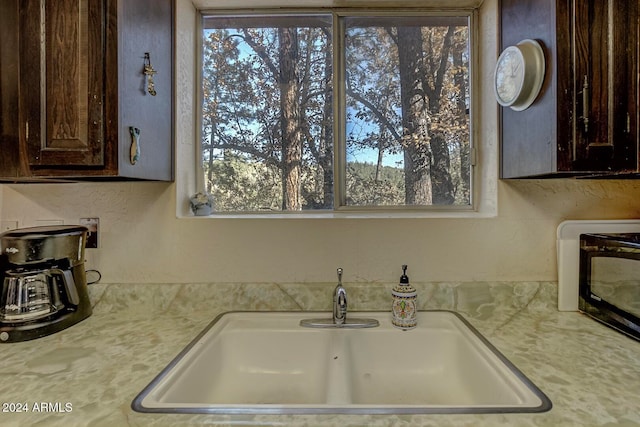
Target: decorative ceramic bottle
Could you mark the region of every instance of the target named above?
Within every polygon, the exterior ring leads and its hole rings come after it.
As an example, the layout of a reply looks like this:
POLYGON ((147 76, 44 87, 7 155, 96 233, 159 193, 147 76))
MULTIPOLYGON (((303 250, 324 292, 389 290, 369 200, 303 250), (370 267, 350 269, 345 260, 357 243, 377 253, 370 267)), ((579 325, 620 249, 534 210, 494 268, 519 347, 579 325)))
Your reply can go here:
POLYGON ((406 275, 407 265, 402 266, 403 272, 399 284, 394 287, 392 291, 392 324, 396 327, 405 330, 417 327, 417 293, 415 288, 410 285, 408 276, 406 275))

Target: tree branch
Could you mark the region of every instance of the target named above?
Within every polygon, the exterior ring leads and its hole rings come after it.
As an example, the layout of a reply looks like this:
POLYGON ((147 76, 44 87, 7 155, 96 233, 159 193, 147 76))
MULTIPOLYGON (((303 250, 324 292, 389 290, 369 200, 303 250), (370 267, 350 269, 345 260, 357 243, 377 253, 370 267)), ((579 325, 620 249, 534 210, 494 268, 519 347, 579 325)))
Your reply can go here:
MULTIPOLYGON (((444 38, 440 57, 440 61, 438 69, 436 73, 435 80, 435 84, 434 91, 436 99, 440 99, 442 93, 444 77, 445 77, 446 71, 448 64, 449 56, 449 52, 451 48, 454 32, 454 26, 449 26, 446 34, 444 38)), ((432 101, 430 98, 430 105, 432 101)))
POLYGON ((392 123, 388 119, 375 105, 353 90, 348 83, 348 77, 347 80, 347 86, 346 88, 347 94, 351 96, 355 99, 362 104, 373 113, 382 125, 389 130, 393 137, 397 142, 402 142, 402 137, 396 130, 392 123))
POLYGON ((279 166, 281 163, 279 159, 255 147, 249 147, 238 144, 224 142, 226 143, 220 143, 212 144, 212 148, 224 150, 226 149, 235 150, 243 153, 248 154, 254 157, 262 160, 268 165, 272 165, 279 166))
POLYGON ((235 34, 228 37, 238 37, 245 41, 263 61, 265 64, 276 78, 277 80, 279 73, 279 69, 273 63, 269 57, 265 47, 255 42, 253 38, 249 33, 247 29, 243 29, 244 35, 235 34))

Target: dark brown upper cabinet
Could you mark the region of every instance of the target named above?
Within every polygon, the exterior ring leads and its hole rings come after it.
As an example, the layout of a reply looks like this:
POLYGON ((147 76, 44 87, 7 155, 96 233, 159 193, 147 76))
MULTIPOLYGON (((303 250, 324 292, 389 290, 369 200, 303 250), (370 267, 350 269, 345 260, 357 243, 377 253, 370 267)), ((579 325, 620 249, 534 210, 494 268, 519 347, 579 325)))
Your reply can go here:
POLYGON ((1 146, 0 177, 4 180, 121 178, 171 181, 173 177, 173 2, 168 0, 4 0, 0 4, 3 42, 0 51, 1 146))
POLYGON ((546 64, 546 74, 542 89, 533 105, 522 112, 501 107, 501 178, 584 176, 636 177, 638 170, 638 1, 615 0, 501 0, 500 9, 501 37, 501 50, 524 39, 536 39, 544 48, 546 64))

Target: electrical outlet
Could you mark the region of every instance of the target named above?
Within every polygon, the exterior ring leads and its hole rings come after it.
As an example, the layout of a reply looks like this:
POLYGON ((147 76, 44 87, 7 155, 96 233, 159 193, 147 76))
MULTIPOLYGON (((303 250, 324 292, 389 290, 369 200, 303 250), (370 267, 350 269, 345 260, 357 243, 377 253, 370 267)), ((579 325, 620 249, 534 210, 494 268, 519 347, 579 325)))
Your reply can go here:
POLYGON ((85 248, 99 248, 99 218, 80 218, 79 223, 84 226, 88 228, 87 240, 85 248))
POLYGON ((3 232, 11 230, 19 228, 18 227, 18 221, 0 221, 0 232, 3 232))

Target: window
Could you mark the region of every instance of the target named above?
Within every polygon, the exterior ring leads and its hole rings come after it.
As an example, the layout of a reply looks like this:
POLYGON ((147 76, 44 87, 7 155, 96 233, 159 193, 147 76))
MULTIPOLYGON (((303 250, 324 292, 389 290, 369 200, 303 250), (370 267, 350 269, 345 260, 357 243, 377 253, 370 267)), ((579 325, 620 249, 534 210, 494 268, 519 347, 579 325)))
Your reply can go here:
POLYGON ((214 195, 216 212, 225 212, 434 208, 472 208, 472 146, 469 114, 471 109, 470 80, 470 15, 443 16, 418 12, 400 13, 349 10, 314 13, 207 14, 203 15, 201 150, 205 189, 214 195))

